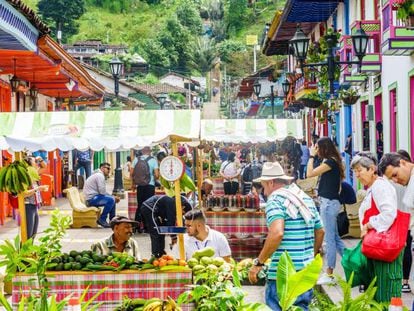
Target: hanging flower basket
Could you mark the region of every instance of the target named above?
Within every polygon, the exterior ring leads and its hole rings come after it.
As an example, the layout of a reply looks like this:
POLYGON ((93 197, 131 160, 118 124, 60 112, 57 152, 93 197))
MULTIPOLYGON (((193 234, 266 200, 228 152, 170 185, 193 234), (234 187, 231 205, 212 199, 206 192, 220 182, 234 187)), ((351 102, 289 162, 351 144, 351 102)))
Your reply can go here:
POLYGON ((347 105, 353 105, 357 102, 360 97, 361 96, 354 95, 356 96, 341 97, 343 98, 341 98, 344 104, 347 105))
POLYGON ((312 108, 317 108, 321 106, 323 102, 322 101, 308 98, 301 98, 300 101, 305 107, 312 108))

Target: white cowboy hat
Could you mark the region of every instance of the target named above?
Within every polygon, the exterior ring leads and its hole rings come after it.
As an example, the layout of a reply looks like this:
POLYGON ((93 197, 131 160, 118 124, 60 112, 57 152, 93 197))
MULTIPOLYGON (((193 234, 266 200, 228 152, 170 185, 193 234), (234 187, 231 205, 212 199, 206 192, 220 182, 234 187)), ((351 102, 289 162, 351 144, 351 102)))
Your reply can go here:
POLYGON ((292 180, 294 178, 285 174, 282 167, 279 163, 280 162, 267 162, 263 164, 262 173, 261 177, 258 178, 253 180, 253 182, 258 182, 271 180, 276 179, 292 180))

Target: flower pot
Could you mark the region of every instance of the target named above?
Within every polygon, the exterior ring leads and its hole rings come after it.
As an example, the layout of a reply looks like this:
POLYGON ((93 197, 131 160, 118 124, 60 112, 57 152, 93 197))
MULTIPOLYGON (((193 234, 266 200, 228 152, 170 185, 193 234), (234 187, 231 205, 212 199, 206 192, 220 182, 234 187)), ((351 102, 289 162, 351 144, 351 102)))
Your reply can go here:
POLYGON ((347 105, 351 105, 355 104, 358 100, 360 96, 348 96, 350 97, 345 97, 341 98, 344 104, 347 105))
POLYGON ((312 108, 317 108, 322 105, 323 102, 318 100, 306 98, 302 98, 299 100, 305 107, 312 108))

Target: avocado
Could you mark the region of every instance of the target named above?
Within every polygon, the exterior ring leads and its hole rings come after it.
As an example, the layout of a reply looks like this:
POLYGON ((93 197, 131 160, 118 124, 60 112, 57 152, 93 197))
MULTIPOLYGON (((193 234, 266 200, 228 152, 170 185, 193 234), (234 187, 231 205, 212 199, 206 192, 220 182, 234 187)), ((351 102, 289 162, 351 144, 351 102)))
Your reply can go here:
POLYGON ((63 267, 65 271, 68 271, 72 269, 72 263, 68 262, 70 263, 65 263, 63 267))
POLYGON ((73 251, 70 251, 69 255, 74 258, 76 258, 77 254, 78 255, 80 254, 75 250, 71 250, 73 251))
POLYGON ((75 270, 81 270, 82 268, 82 264, 80 263, 75 263, 72 265, 72 269, 75 270))
POLYGON ((93 261, 97 262, 99 263, 104 262, 105 258, 106 257, 97 254, 93 254, 92 257, 93 261))
POLYGON ((57 263, 59 264, 55 267, 55 271, 60 271, 64 270, 64 264, 62 263, 57 263))

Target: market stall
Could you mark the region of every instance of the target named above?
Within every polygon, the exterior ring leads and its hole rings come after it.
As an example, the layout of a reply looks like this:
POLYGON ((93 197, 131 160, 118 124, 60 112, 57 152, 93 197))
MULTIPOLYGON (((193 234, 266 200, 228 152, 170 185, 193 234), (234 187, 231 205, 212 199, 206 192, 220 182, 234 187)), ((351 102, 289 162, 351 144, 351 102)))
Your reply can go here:
MULTIPOLYGON (((94 303, 104 302, 98 310, 113 310, 122 303, 122 299, 126 296, 132 299, 137 298, 149 299, 155 297, 165 299, 169 296, 175 300, 182 293, 187 290, 186 286, 192 284, 192 272, 190 268, 188 271, 151 272, 126 270, 118 272, 103 271, 90 273, 91 272, 73 271, 48 273, 48 280, 50 288, 50 294, 56 294, 58 302, 71 294, 75 296, 80 297, 84 290, 89 286, 85 298, 87 301, 102 289, 106 287, 108 288, 94 300, 94 303)), ((38 285, 32 275, 18 274, 13 280, 12 303, 15 308, 23 295, 29 296, 30 292, 38 285)))
MULTIPOLYGON (((227 236, 232 252, 233 257, 237 260, 249 257, 256 257, 260 251, 267 233, 265 213, 256 205, 253 206, 242 204, 236 212, 234 209, 234 204, 230 204, 230 208, 223 208, 223 198, 226 203, 226 198, 222 190, 222 184, 219 184, 221 178, 213 179, 215 196, 221 197, 220 203, 215 200, 214 204, 203 203, 203 207, 207 207, 206 215, 208 224, 213 228, 221 232, 227 236)), ((230 143, 258 143, 273 142, 277 140, 282 140, 289 135, 299 139, 303 138, 302 120, 298 119, 235 119, 223 120, 219 120, 201 120, 201 130, 200 139, 203 141, 208 141, 230 143)))
MULTIPOLYGON (((84 150, 89 148, 96 151, 103 150, 124 150, 153 144, 159 142, 169 140, 173 136, 174 142, 198 140, 200 124, 200 111, 196 110, 175 111, 171 110, 122 110, 120 111, 68 111, 46 112, 13 112, 0 114, 0 124, 4 125, 0 129, 0 150, 12 150, 16 152, 27 150, 34 151, 39 150, 52 151, 58 149, 62 151, 66 151, 75 149, 84 150)), ((21 238, 26 239, 23 233, 21 238)), ((24 223, 24 215, 21 222, 24 223)))

